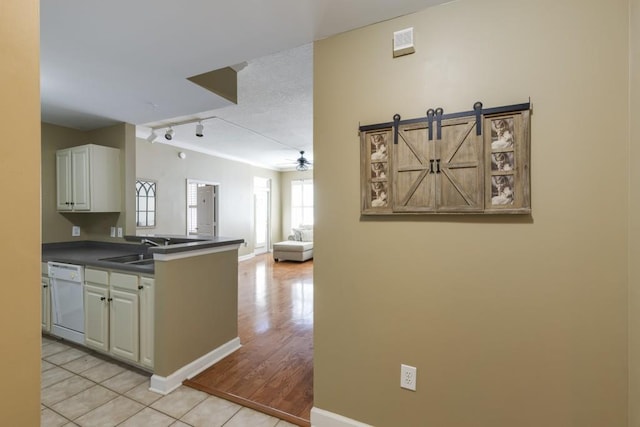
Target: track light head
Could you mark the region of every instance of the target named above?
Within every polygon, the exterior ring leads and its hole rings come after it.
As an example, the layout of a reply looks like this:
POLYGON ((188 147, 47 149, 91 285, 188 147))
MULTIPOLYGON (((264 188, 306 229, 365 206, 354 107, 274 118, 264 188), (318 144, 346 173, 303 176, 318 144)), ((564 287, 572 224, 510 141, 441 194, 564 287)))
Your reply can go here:
POLYGON ((196 130, 195 135, 198 137, 203 137, 203 126, 201 122, 198 122, 197 126, 196 124, 196 130))
POLYGON ((172 128, 170 127, 169 127, 165 134, 165 139, 170 140, 168 141, 172 140, 172 139, 174 132, 172 128))
POLYGON ((147 137, 147 141, 150 143, 154 143, 156 138, 157 138, 157 133, 156 135, 155 130, 152 129, 151 134, 147 137))

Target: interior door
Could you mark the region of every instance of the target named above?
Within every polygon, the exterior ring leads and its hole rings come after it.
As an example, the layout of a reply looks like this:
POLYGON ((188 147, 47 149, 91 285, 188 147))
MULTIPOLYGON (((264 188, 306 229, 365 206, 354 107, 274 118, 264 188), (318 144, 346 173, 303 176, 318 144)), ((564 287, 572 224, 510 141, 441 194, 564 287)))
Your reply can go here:
POLYGON ((269 250, 270 240, 270 180, 262 178, 256 177, 254 179, 254 228, 255 232, 254 241, 254 254, 266 253, 269 250))
POLYGON ((255 212, 255 246, 254 253, 263 253, 267 251, 268 247, 268 210, 269 192, 261 191, 254 194, 255 212))
POLYGON ((215 235, 215 186, 211 185, 197 186, 197 231, 198 235, 214 236, 215 235))

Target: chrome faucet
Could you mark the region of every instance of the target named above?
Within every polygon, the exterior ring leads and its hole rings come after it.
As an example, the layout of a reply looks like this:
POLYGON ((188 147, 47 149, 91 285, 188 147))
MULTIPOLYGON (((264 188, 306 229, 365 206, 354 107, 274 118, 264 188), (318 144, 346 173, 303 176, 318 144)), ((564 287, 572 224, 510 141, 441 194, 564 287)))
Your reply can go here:
POLYGON ((144 238, 141 240, 141 244, 148 244, 154 246, 160 246, 160 244, 152 240, 151 240, 144 238))
MULTIPOLYGON (((161 246, 161 244, 153 240, 145 238, 144 237, 141 241, 141 244, 148 244, 152 246, 161 246)), ((163 238, 158 238, 163 240, 165 246, 169 244, 169 239, 162 237, 163 238)))

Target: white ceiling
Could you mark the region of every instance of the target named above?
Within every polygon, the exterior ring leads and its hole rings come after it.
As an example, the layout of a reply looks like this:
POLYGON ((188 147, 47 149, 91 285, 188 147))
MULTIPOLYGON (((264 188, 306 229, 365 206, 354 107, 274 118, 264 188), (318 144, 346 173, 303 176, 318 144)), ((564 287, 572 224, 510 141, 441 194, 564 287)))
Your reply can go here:
MULTIPOLYGON (((288 169, 303 149, 306 157, 312 160, 312 42, 345 31, 421 10, 447 0, 226 0, 191 0, 187 2, 171 0, 112 0, 103 2, 80 0, 41 0, 41 95, 42 121, 82 130, 89 130, 124 122, 137 125, 137 135, 145 139, 150 133, 150 127, 196 118, 215 116, 219 118, 204 121, 204 138, 194 137, 195 124, 177 126, 170 144, 280 170, 288 169), (249 64, 238 73, 238 105, 233 104, 186 79, 192 76, 244 62, 249 64)), ((156 143, 169 143, 160 134, 156 143)))

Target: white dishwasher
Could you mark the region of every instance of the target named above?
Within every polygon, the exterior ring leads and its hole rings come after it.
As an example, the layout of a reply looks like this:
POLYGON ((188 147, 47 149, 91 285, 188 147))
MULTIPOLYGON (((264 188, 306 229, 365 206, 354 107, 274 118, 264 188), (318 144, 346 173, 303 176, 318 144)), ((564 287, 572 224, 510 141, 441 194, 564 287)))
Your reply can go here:
POLYGON ((84 275, 84 266, 54 262, 48 262, 48 269, 51 291, 52 327, 51 331, 53 334, 77 343, 84 344, 84 312, 83 297, 84 275))

